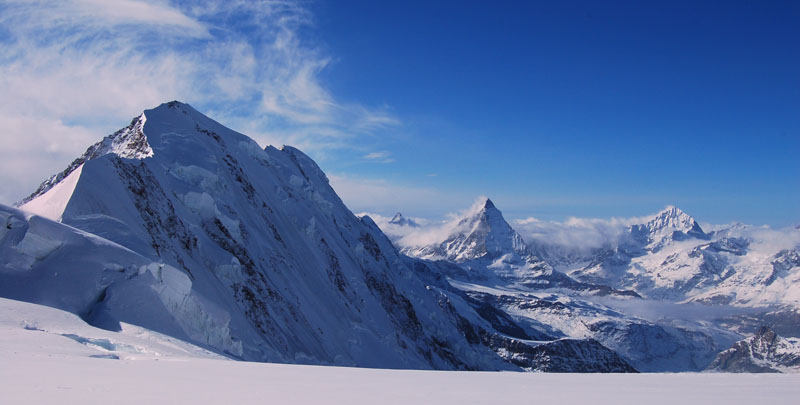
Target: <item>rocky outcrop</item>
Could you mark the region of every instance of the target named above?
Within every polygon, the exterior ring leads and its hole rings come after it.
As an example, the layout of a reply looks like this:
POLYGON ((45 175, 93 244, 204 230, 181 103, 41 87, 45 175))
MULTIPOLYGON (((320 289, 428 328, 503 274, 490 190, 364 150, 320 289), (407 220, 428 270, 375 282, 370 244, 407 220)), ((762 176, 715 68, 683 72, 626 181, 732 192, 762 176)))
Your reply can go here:
POLYGON ((796 373, 800 372, 800 339, 790 339, 779 337, 770 327, 762 326, 752 337, 735 343, 731 348, 720 353, 707 369, 710 371, 744 373, 787 372, 796 373))

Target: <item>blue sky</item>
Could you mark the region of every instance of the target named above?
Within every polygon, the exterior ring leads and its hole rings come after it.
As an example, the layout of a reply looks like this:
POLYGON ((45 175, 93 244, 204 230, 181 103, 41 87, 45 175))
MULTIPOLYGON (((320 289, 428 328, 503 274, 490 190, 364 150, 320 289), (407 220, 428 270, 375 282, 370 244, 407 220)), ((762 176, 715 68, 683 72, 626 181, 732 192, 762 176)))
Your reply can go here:
POLYGON ((477 195, 488 195, 511 218, 626 217, 652 213, 669 204, 681 207, 701 221, 724 223, 735 221, 782 226, 800 223, 800 50, 800 2, 506 2, 422 1, 200 2, 70 0, 38 3, 9 1, 0 6, 0 99, 6 106, 0 114, 3 143, 11 146, 0 153, 0 171, 9 185, 0 199, 10 202, 65 165, 93 141, 121 126, 140 111, 171 99, 183 100, 264 144, 295 144, 317 160, 352 210, 435 218, 469 205, 477 195))
POLYGON ((330 52, 340 58, 329 73, 331 89, 342 96, 376 104, 391 104, 418 142, 395 146, 398 163, 374 170, 400 182, 429 172, 439 174, 429 184, 497 196, 507 211, 548 216, 601 216, 643 214, 673 203, 709 221, 741 221, 780 224, 800 220, 800 46, 800 3, 672 2, 521 2, 465 4, 461 2, 401 2, 397 4, 363 1, 348 7, 328 4, 317 13, 330 52), (397 171, 403 160, 410 168, 397 171))

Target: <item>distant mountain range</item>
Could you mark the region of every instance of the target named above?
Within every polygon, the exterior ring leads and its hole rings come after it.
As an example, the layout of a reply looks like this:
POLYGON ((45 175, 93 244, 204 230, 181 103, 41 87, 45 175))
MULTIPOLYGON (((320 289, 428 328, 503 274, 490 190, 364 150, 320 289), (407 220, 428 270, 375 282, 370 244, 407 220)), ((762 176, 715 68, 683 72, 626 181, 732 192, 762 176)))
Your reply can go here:
POLYGON ((648 371, 702 370, 713 360, 716 353, 728 346, 739 336, 751 334, 766 324, 790 336, 800 336, 800 319, 798 315, 800 266, 798 245, 788 249, 772 242, 773 236, 760 239, 757 234, 769 231, 737 224, 706 233, 696 220, 676 207, 669 207, 642 222, 630 224, 621 235, 607 241, 600 247, 580 250, 540 240, 528 245, 505 219, 491 200, 483 198, 448 224, 402 232, 394 228, 394 241, 405 254, 423 259, 451 263, 459 267, 447 273, 450 283, 486 303, 513 315, 517 321, 554 336, 590 337, 617 351, 639 370, 648 371), (427 232, 439 238, 419 247, 407 241, 431 239, 419 236, 427 232))

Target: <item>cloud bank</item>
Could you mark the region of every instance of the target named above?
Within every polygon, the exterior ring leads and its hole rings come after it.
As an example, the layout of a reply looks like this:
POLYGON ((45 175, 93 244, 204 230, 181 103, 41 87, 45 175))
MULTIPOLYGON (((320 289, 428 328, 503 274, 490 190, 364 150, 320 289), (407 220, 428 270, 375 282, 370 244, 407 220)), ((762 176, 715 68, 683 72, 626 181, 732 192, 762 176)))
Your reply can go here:
POLYGON ((582 251, 587 251, 598 248, 617 245, 628 233, 628 227, 637 223, 644 223, 643 218, 613 218, 609 219, 569 217, 564 221, 547 221, 531 217, 512 221, 512 225, 517 232, 521 234, 526 242, 560 247, 582 251))
POLYGON ((10 203, 33 190, 38 183, 62 168, 91 144, 125 124, 144 109, 174 99, 188 102, 216 119, 255 138, 260 144, 291 144, 313 153, 352 147, 356 139, 400 123, 384 107, 373 108, 338 100, 321 83, 320 74, 332 60, 302 34, 313 27, 312 15, 298 2, 277 0, 262 1, 58 0, 10 0, 0 3, 0 142, 5 146, 0 151, 0 202, 10 203))

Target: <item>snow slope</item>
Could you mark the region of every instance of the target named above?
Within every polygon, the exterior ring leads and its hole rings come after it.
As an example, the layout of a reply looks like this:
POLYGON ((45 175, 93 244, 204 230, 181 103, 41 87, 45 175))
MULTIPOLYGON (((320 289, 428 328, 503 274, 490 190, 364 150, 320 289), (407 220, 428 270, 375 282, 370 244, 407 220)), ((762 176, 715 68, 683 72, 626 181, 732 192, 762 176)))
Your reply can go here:
POLYGON ((15 355, 23 355, 33 359, 54 358, 67 364, 78 358, 89 358, 123 360, 152 360, 185 361, 191 359, 226 359, 226 357, 166 335, 133 325, 122 323, 118 332, 114 332, 90 326, 74 314, 45 306, 7 299, 0 297, 0 355, 6 360, 15 355))
POLYGON ((90 327, 73 315, 42 306, 0 298, 0 397, 3 403, 46 403, 77 404, 113 402, 117 404, 166 403, 172 404, 207 403, 257 403, 406 404, 410 403, 469 404, 536 402, 567 404, 705 404, 709 403, 744 404, 763 402, 774 404, 793 404, 800 393, 797 375, 689 374, 562 374, 391 370, 256 363, 213 359, 214 355, 151 331, 124 325, 121 334, 90 327))
POLYGON ((262 149, 251 139, 214 122, 185 104, 172 102, 144 112, 128 126, 91 147, 65 171, 44 183, 21 207, 34 210, 40 201, 61 198, 62 213, 47 212, 68 227, 33 216, 17 233, 60 255, 37 251, 17 260, 17 252, 28 244, 5 238, 3 285, 5 296, 48 304, 53 297, 60 301, 57 305, 106 328, 122 321, 140 325, 248 360, 391 367, 516 369, 486 347, 467 343, 453 321, 388 243, 381 244, 381 232, 353 216, 330 187, 326 177, 311 159, 292 147, 262 149), (58 247, 63 242, 58 235, 51 237, 52 246, 39 243, 35 236, 47 237, 51 232, 37 232, 39 226, 77 235, 74 245, 58 247), (85 241, 103 239, 114 242, 114 250, 98 255, 85 241), (73 175, 79 175, 71 194, 64 193, 60 186, 73 175), (64 282, 75 288, 58 290, 64 282), (60 268, 65 262, 82 265, 60 268))

